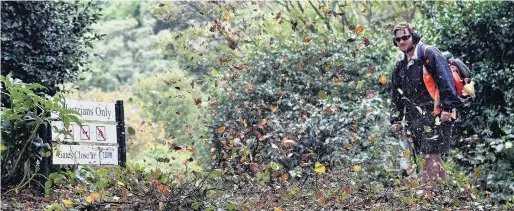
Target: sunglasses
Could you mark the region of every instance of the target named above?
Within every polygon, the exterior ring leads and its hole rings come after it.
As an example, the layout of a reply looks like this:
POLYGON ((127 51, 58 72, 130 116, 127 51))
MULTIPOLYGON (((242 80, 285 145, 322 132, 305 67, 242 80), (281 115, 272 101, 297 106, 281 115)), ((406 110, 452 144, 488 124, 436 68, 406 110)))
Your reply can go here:
POLYGON ((406 41, 407 40, 412 36, 410 35, 405 35, 407 36, 397 37, 394 38, 396 42, 400 42, 400 40, 406 41))

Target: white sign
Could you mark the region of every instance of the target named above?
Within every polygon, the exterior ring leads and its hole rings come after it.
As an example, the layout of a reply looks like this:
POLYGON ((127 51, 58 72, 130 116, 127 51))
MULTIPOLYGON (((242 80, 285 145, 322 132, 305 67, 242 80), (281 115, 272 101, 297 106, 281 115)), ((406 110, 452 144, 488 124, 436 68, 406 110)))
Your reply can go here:
POLYGON ((61 145, 54 149, 53 154, 53 164, 89 164, 112 165, 118 165, 118 146, 97 146, 75 145, 61 145))
MULTIPOLYGON (((115 103, 92 102, 86 101, 70 100, 66 100, 66 108, 71 109, 76 111, 80 114, 79 119, 86 121, 103 121, 114 122, 116 121, 115 116, 115 103)), ((57 114, 53 113, 51 117, 55 119, 59 118, 57 114)))
POLYGON ((100 124, 83 122, 81 126, 75 123, 70 123, 68 128, 64 127, 64 122, 60 121, 52 121, 52 140, 56 141, 58 139, 64 142, 72 142, 95 143, 104 143, 117 144, 117 132, 116 125, 112 124, 100 124), (62 130, 67 131, 71 134, 66 136, 64 133, 61 133, 62 130))

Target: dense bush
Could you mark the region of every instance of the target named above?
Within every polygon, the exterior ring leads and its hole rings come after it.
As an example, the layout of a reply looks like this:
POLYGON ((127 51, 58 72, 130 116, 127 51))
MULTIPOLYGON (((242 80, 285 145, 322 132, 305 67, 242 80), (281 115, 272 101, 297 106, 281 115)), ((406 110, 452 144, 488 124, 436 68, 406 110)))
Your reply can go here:
POLYGON ((90 25, 96 22, 99 17, 95 2, 86 3, 59 1, 3 1, 1 7, 2 52, 1 54, 2 76, 12 72, 14 77, 19 79, 26 83, 38 83, 47 88, 45 92, 51 95, 55 94, 59 89, 57 85, 78 80, 79 73, 84 71, 83 66, 87 48, 92 46, 92 41, 102 37, 91 33, 90 25))
MULTIPOLYGON (((246 172, 250 173, 259 165, 275 162, 284 167, 291 175, 306 178, 313 176, 316 162, 331 169, 337 166, 346 167, 356 165, 394 167, 388 164, 397 161, 397 143, 389 134, 388 104, 378 93, 389 93, 387 79, 392 67, 393 56, 390 50, 389 35, 385 29, 370 29, 362 35, 353 31, 332 36, 296 37, 292 39, 277 40, 270 46, 265 45, 255 47, 246 60, 242 60, 227 69, 218 70, 216 77, 226 82, 228 86, 216 88, 221 105, 214 107, 216 112, 214 128, 215 136, 212 143, 215 149, 213 157, 218 165, 232 168, 239 173, 246 172)), ((367 173, 369 181, 376 179, 380 170, 367 173)))

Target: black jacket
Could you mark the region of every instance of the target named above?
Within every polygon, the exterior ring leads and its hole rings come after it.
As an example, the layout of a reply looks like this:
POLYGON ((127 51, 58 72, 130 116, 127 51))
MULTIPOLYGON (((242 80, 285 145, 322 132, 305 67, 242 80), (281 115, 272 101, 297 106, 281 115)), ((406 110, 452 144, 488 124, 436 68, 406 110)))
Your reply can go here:
POLYGON ((427 90, 423 80, 423 72, 422 65, 425 64, 425 67, 435 80, 440 95, 441 107, 443 111, 451 112, 453 108, 458 108, 460 101, 457 96, 456 90, 451 71, 446 59, 437 48, 425 46, 423 43, 419 43, 416 49, 417 58, 414 58, 409 62, 406 55, 396 63, 391 79, 392 87, 392 101, 390 119, 391 123, 401 121, 404 115, 404 108, 409 112, 419 112, 416 106, 421 108, 432 109, 426 112, 430 114, 433 109, 434 101, 427 90), (401 89, 402 95, 398 89, 401 89), (401 99, 404 97, 408 99, 401 99))

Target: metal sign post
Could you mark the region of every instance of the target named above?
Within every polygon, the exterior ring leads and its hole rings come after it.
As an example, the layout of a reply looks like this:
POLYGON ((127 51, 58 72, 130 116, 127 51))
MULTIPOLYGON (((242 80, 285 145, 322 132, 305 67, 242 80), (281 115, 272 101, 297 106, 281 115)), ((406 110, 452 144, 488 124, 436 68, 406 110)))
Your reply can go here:
MULTIPOLYGON (((43 157, 40 164, 40 172, 43 176, 40 182, 44 185, 49 174, 51 165, 78 165, 83 164, 106 165, 115 165, 126 166, 126 135, 124 117, 124 108, 123 101, 119 100, 114 103, 92 102, 73 100, 66 100, 66 108, 75 110, 80 114, 79 118, 82 122, 82 125, 71 123, 67 128, 56 113, 51 114, 52 121, 48 124, 42 125, 39 132, 40 137, 51 146, 50 157, 43 157), (62 144, 57 145, 51 142, 60 140, 62 144), (67 135, 60 133, 63 130, 70 132, 67 135)), ((45 148, 45 154, 50 149, 45 148)))

